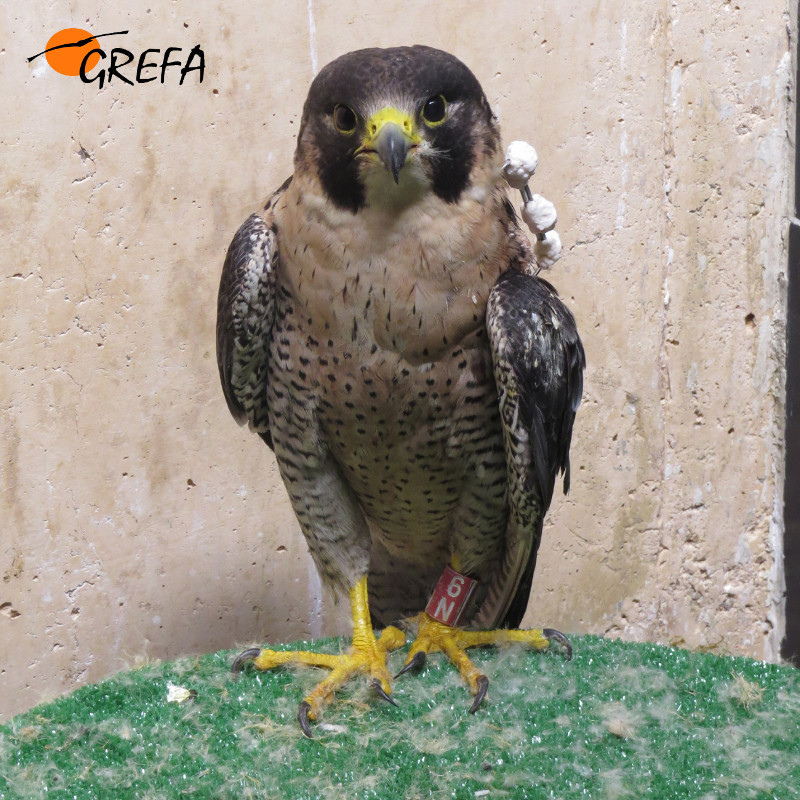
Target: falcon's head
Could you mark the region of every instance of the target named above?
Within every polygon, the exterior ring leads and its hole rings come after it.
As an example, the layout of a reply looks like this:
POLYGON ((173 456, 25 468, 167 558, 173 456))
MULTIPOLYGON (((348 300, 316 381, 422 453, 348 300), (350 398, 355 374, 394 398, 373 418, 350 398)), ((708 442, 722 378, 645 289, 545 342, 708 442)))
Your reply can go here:
POLYGON ((330 202, 354 213, 381 196, 408 203, 429 190, 448 204, 456 202, 471 184, 476 170, 487 165, 499 153, 499 134, 489 105, 477 79, 461 61, 446 52, 420 46, 361 50, 345 54, 324 67, 312 83, 304 108, 295 159, 296 170, 315 172, 330 202))

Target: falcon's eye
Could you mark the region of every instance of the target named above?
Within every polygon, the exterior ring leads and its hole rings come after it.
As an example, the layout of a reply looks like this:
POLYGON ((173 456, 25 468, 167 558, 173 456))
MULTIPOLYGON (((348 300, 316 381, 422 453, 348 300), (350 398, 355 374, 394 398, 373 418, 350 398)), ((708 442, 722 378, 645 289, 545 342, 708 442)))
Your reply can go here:
POLYGON ((422 109, 422 119, 429 125, 435 126, 444 122, 447 114, 447 104, 445 99, 441 94, 430 98, 426 101, 422 109))
POLYGON ((333 120, 334 126, 339 133, 347 135, 352 134, 355 130, 357 123, 357 118, 355 113, 348 107, 339 103, 333 110, 333 120))

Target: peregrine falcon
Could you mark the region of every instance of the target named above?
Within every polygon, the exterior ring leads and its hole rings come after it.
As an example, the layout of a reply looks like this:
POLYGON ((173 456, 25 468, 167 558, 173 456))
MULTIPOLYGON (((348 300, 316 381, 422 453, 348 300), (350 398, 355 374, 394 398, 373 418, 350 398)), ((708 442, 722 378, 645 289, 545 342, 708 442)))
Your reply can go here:
POLYGON ((328 64, 311 83, 299 128, 293 175, 238 230, 227 251, 218 295, 217 357, 225 399, 236 421, 249 424, 271 448, 320 577, 335 591, 349 595, 354 629, 351 650, 343 655, 248 649, 234 661, 234 672, 250 661, 263 670, 294 660, 332 670, 301 704, 298 716, 304 733, 343 682, 365 673, 378 694, 393 703, 386 652, 405 643, 405 635, 391 623, 411 619, 417 631, 402 673, 422 665, 428 652, 444 651, 461 673, 475 698, 470 711, 478 709, 489 683, 465 655, 465 647, 514 640, 542 649, 555 639, 570 653, 566 637, 552 629, 516 631, 527 605, 545 515, 560 473, 568 490, 570 440, 581 393, 585 356, 573 317, 550 284, 539 277, 535 258, 507 196, 498 126, 479 82, 465 64, 446 52, 423 46, 352 51, 328 64))

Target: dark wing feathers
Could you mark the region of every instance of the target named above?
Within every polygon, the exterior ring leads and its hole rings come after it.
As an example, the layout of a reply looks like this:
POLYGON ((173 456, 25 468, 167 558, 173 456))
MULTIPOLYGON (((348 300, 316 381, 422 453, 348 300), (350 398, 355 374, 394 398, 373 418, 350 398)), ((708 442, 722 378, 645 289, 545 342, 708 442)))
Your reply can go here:
POLYGON ((236 233, 227 251, 218 294, 217 325, 217 359, 223 390, 230 411, 239 424, 247 423, 272 447, 266 398, 269 344, 275 313, 275 290, 278 253, 275 233, 260 214, 252 214, 236 233))
POLYGON ((488 324, 496 330, 493 337, 496 376, 500 376, 498 392, 511 391, 518 394, 518 410, 514 424, 527 433, 530 445, 532 461, 526 483, 529 489, 536 488, 544 511, 549 508, 557 475, 563 472, 565 493, 569 487, 569 451, 575 415, 581 399, 585 356, 573 316, 559 298, 553 286, 539 278, 510 269, 499 278, 492 292, 490 311, 494 318, 488 324))
POLYGON ((487 609, 501 624, 518 625, 526 608, 545 514, 551 502, 557 475, 563 472, 565 493, 569 488, 569 451, 575 415, 581 399, 585 355, 572 314, 560 300, 553 286, 539 278, 511 269, 499 277, 490 295, 487 311, 487 327, 490 338, 505 441, 511 516, 509 523, 507 554, 497 581, 505 585, 497 590, 492 609, 487 609))

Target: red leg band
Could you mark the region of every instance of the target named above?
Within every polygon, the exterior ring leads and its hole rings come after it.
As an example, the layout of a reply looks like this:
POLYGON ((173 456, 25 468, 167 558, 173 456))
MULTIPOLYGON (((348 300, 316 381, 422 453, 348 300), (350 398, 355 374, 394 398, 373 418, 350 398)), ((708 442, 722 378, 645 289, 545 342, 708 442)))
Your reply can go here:
POLYGON ((428 615, 445 625, 452 626, 457 625, 479 581, 461 574, 447 565, 435 587, 425 610, 428 615))

